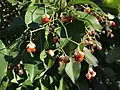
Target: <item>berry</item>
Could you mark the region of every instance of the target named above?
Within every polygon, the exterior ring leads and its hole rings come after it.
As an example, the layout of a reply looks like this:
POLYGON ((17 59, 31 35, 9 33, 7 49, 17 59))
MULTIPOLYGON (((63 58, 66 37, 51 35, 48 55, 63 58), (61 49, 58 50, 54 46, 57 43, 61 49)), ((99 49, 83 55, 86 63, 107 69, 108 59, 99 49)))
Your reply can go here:
POLYGON ((88 31, 88 35, 92 35, 92 32, 90 31, 88 31))
POLYGON ((98 16, 96 17, 99 23, 103 23, 101 22, 103 21, 101 17, 98 16))
POLYGON ((91 11, 92 10, 88 7, 87 6, 84 10, 85 13, 90 13, 91 11))
POLYGON ((42 16, 42 24, 44 24, 50 22, 50 16, 47 14, 46 14, 42 16))
POLYGON ((74 20, 73 16, 70 16, 69 21, 70 19, 70 23, 73 23, 73 18, 74 20))
POLYGON ((55 55, 53 50, 48 50, 48 54, 51 56, 54 56, 55 55))
POLYGON ((23 70, 19 70, 19 75, 23 75, 24 74, 23 70))
POLYGON ((109 22, 112 27, 115 27, 116 25, 117 24, 113 21, 111 21, 109 22))
POLYGON ((91 77, 95 77, 96 76, 96 72, 94 72, 93 68, 90 67, 88 70, 88 73, 92 74, 91 75, 91 77))
POLYGON ((84 52, 77 50, 76 50, 74 54, 75 61, 80 62, 82 62, 84 58, 84 52))
POLYGON ((92 78, 91 74, 89 72, 86 74, 86 78, 89 80, 92 78))
POLYGON ((20 69, 20 64, 19 64, 15 67, 18 69, 20 69))
POLYGON ((67 16, 63 15, 61 17, 61 21, 64 23, 66 23, 70 20, 69 19, 67 16))
POLYGON ((115 36, 112 34, 110 34, 110 37, 113 38, 115 36))
POLYGON ((59 61, 63 61, 64 60, 64 56, 63 55, 59 57, 59 61))
POLYGON ((112 30, 108 30, 109 33, 112 33, 112 30))
POLYGON ((28 53, 35 52, 36 52, 36 45, 32 42, 31 42, 26 46, 27 50, 28 53))
POLYGON ((63 59, 64 63, 69 63, 70 61, 69 56, 65 55, 67 56, 64 56, 64 61, 63 59))
POLYGON ((58 61, 59 67, 63 66, 62 65, 62 61, 58 61))
POLYGON ((60 41, 59 37, 58 36, 54 36, 53 39, 53 43, 55 44, 60 41))
POLYGON ((102 50, 102 46, 98 45, 97 48, 98 50, 102 50))
POLYGON ((10 65, 6 68, 8 68, 8 70, 12 70, 12 66, 10 65))

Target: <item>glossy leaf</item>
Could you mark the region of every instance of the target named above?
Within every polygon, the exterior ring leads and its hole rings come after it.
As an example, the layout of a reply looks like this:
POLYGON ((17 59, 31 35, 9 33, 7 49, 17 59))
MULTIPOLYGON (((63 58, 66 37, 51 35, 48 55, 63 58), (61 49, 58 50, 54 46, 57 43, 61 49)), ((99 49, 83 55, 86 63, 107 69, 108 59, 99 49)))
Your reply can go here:
POLYGON ((96 57, 90 52, 90 50, 85 47, 84 50, 85 55, 85 59, 87 63, 94 66, 94 67, 98 66, 98 61, 96 57))
POLYGON ((38 8, 38 6, 35 6, 31 4, 30 6, 29 4, 29 6, 26 13, 25 18, 25 23, 28 24, 34 21, 34 22, 41 23, 40 20, 41 22, 42 16, 44 14, 44 10, 41 6, 41 8, 38 8))
POLYGON ((41 69, 40 71, 36 64, 25 64, 25 68, 27 71, 31 82, 33 82, 35 77, 37 76, 35 75, 39 75, 42 71, 41 69))
POLYGON ((78 78, 79 78, 81 70, 81 63, 79 63, 72 60, 74 59, 70 58, 70 62, 66 65, 65 70, 66 73, 72 81, 74 84, 75 82, 78 78))
POLYGON ((18 0, 6 0, 13 5, 16 5, 18 2, 18 0))
POLYGON ((5 46, 1 40, 0 41, 0 83, 2 79, 6 74, 7 64, 7 63, 4 58, 5 55, 7 55, 7 50, 5 46))
POLYGON ((50 90, 42 84, 41 80, 40 79, 41 89, 42 90, 50 90))
POLYGON ((7 48, 8 52, 8 55, 13 57, 14 59, 18 54, 20 49, 20 45, 21 45, 23 41, 20 39, 17 40, 13 43, 7 48))
POLYGON ((58 90, 66 90, 65 87, 64 80, 65 79, 61 78, 58 90))
POLYGON ((45 50, 43 50, 40 54, 40 58, 44 63, 44 58, 46 58, 46 54, 47 55, 45 50))
POLYGON ((96 30, 101 29, 102 29, 102 26, 101 26, 96 18, 96 17, 90 15, 81 11, 77 11, 76 13, 81 16, 80 17, 80 18, 77 19, 83 19, 81 20, 85 21, 88 26, 90 25, 94 27, 94 29, 98 29, 96 30))
POLYGON ((69 40, 65 38, 61 38, 60 41, 60 46, 62 47, 67 46, 65 45, 69 43, 69 40))

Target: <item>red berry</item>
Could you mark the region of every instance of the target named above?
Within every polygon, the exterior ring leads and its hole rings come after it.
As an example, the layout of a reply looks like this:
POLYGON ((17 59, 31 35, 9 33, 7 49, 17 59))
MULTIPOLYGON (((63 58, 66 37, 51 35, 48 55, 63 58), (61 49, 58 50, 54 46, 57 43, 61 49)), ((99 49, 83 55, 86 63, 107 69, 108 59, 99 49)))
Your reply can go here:
POLYGON ((42 18, 42 24, 44 24, 50 22, 50 19, 46 17, 44 18, 42 18))
POLYGON ((92 78, 91 74, 89 72, 86 74, 86 78, 89 80, 92 78))
POLYGON ((116 23, 114 21, 110 21, 110 25, 114 27, 116 26, 116 23))
POLYGON ((93 68, 90 67, 88 70, 88 71, 91 75, 91 77, 95 77, 96 73, 97 72, 94 72, 93 68))
POLYGON ((77 50, 76 50, 74 54, 75 61, 80 62, 82 62, 84 58, 84 52, 77 50))
POLYGON ((90 74, 93 75, 94 73, 94 71, 91 71, 90 74))
POLYGON ((44 24, 50 22, 50 16, 47 14, 46 14, 42 16, 42 24, 44 24))

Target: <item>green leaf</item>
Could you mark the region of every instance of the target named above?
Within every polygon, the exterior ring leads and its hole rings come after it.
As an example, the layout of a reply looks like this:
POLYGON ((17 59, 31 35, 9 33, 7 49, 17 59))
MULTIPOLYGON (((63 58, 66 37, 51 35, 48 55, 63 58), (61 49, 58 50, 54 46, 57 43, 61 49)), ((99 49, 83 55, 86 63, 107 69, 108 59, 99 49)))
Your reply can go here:
POLYGON ((33 21, 39 23, 41 23, 42 16, 44 13, 44 8, 42 7, 35 6, 31 4, 30 4, 25 15, 25 22, 27 25, 33 21))
POLYGON ((59 0, 57 3, 58 6, 63 9, 64 8, 67 6, 67 0, 59 0))
POLYGON ((33 86, 30 80, 31 79, 29 79, 25 80, 22 84, 22 85, 27 86, 33 86))
MULTIPOLYGON (((41 20, 42 22, 42 17, 45 13, 45 7, 40 4, 35 4, 35 6, 32 2, 29 6, 25 15, 25 22, 27 25, 32 22, 35 22, 41 24, 42 23, 41 20)), ((47 15, 48 14, 50 14, 50 16, 53 12, 53 10, 49 8, 46 8, 47 15)))
POLYGON ((66 74, 69 76, 73 83, 75 83, 75 81, 79 78, 81 70, 81 63, 73 61, 72 57, 71 59, 70 57, 70 62, 66 65, 65 70, 66 74))
POLYGON ((41 90, 50 90, 42 84, 42 83, 40 79, 41 90))
POLYGON ((10 81, 13 83, 19 84, 18 83, 15 72, 13 71, 15 70, 12 70, 13 75, 13 79, 10 81))
POLYGON ((8 55, 13 57, 14 59, 18 54, 20 49, 20 45, 21 45, 23 41, 20 39, 17 40, 13 43, 7 48, 8 54, 8 55))
POLYGON ((65 68, 65 64, 66 63, 62 62, 62 67, 61 65, 58 69, 58 73, 62 75, 64 72, 65 68))
POLYGON ((36 4, 40 4, 40 0, 31 0, 31 2, 36 4))
POLYGON ((27 70, 29 77, 30 81, 33 82, 36 76, 37 75, 42 74, 40 73, 44 70, 39 70, 39 67, 38 69, 37 64, 25 64, 25 69, 27 70))
POLYGON ((45 59, 47 55, 45 50, 43 50, 40 54, 40 61, 41 59, 44 63, 44 59, 45 59))
POLYGON ((65 79, 61 78, 58 90, 66 90, 65 87, 64 80, 65 79))
POLYGON ((1 40, 0 41, 0 83, 2 79, 6 74, 7 67, 7 63, 4 58, 4 57, 7 53, 7 50, 5 46, 1 40))
POLYGON ((58 27, 53 30, 57 33, 58 36, 62 35, 61 34, 61 27, 58 27))
POLYGON ((84 48, 84 44, 82 42, 79 46, 79 47, 82 52, 84 48))
POLYGON ((120 9, 117 7, 120 7, 120 0, 103 0, 103 1, 102 5, 115 8, 120 9))
POLYGON ((55 61, 56 60, 50 59, 49 58, 48 65, 48 70, 50 68, 54 65, 55 61))
POLYGON ((2 83, 0 85, 0 90, 6 90, 7 86, 8 86, 9 80, 7 77, 4 77, 2 83))
POLYGON ((92 2, 89 0, 70 0, 70 2, 68 3, 75 4, 79 4, 85 2, 92 2))
POLYGON ((35 89, 36 90, 40 90, 37 86, 35 89))
POLYGON ((87 63, 94 66, 95 67, 99 66, 98 65, 98 61, 96 57, 94 56, 93 55, 90 51, 91 50, 89 50, 85 47, 84 49, 85 59, 87 63))
POLYGON ((81 16, 77 19, 80 19, 84 21, 88 26, 90 25, 94 27, 94 29, 99 30, 97 29, 101 30, 102 28, 102 27, 99 23, 96 17, 93 16, 88 14, 81 11, 76 11, 77 14, 81 16))
POLYGON ((60 38, 60 46, 62 47, 66 46, 69 42, 70 41, 66 38, 60 38))
POLYGON ((18 0, 6 0, 13 5, 13 6, 17 4, 18 2, 18 0))

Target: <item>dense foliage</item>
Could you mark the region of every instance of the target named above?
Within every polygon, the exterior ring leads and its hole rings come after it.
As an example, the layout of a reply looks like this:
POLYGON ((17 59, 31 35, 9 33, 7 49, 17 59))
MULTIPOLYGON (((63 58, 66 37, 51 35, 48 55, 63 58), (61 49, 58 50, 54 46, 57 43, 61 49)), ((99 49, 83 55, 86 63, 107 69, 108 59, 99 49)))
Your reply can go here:
POLYGON ((120 68, 120 58, 119 54, 120 50, 120 24, 119 6, 120 8, 119 0, 58 0, 1 0, 0 3, 0 72, 0 90, 119 90, 120 86, 120 74, 119 70, 120 68))

